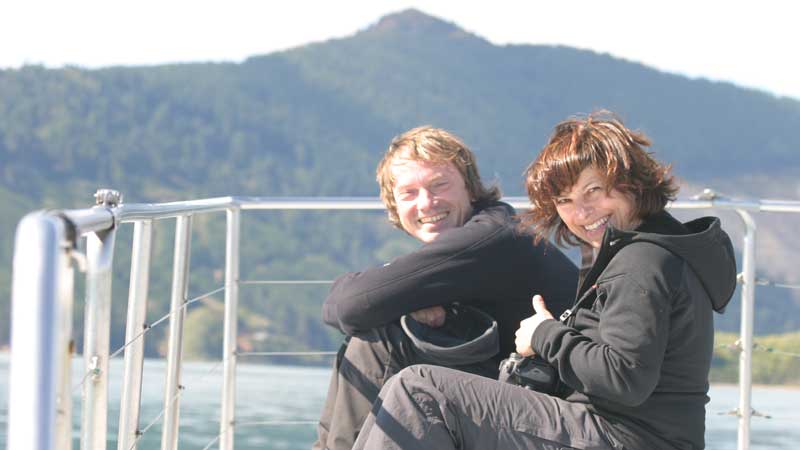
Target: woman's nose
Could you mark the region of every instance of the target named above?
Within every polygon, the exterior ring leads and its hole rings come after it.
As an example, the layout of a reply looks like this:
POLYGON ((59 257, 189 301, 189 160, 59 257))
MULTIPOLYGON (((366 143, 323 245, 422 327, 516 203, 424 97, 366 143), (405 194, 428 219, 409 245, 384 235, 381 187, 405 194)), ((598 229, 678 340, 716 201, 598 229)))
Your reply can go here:
POLYGON ((576 205, 576 211, 579 217, 579 218, 584 219, 588 217, 590 217, 593 212, 593 208, 589 204, 583 203, 581 203, 576 205))

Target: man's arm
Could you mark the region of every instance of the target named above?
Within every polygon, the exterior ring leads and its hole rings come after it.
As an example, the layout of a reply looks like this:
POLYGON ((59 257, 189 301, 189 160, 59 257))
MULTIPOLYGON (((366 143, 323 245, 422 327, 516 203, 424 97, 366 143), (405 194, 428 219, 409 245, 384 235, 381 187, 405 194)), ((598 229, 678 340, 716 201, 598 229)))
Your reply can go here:
POLYGON ((515 235, 510 220, 511 210, 503 204, 477 213, 464 226, 447 231, 433 242, 424 245, 416 251, 398 258, 386 266, 370 268, 362 272, 348 273, 336 280, 323 306, 323 318, 326 323, 349 334, 387 324, 403 315, 436 305, 441 305, 460 300, 484 297, 496 297, 502 295, 502 287, 495 292, 488 292, 485 280, 496 280, 502 283, 503 272, 511 269, 513 256, 509 252, 515 235))

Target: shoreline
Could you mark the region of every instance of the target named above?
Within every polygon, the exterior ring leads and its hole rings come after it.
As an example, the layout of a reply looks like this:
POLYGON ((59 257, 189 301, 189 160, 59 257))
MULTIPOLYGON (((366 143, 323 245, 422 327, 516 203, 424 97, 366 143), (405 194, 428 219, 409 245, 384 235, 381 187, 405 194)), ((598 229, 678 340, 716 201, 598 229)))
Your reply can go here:
MULTIPOLYGON (((800 391, 800 384, 793 383, 785 384, 773 384, 753 383, 751 386, 752 389, 775 390, 783 390, 800 391)), ((322 368, 329 368, 329 366, 311 364, 311 365, 270 364, 262 364, 250 362, 248 363, 240 363, 240 365, 253 366, 279 366, 305 368, 317 367, 322 368)), ((732 382, 709 382, 710 387, 715 387, 736 388, 740 384, 732 382)), ((6 348, 0 348, 0 359, 9 360, 10 356, 10 351, 6 348)), ((211 363, 214 361, 192 360, 185 360, 184 363, 211 363)), ((75 358, 81 358, 81 355, 75 355, 75 358)), ((163 358, 153 358, 153 360, 160 360, 163 358)), ((116 359, 122 359, 121 357, 116 359)))
MULTIPOLYGON (((764 390, 773 389, 800 390, 800 384, 766 384, 754 383, 750 386, 754 389, 766 389, 764 390)), ((737 387, 740 385, 738 383, 724 382, 710 382, 710 386, 715 387, 737 387)))

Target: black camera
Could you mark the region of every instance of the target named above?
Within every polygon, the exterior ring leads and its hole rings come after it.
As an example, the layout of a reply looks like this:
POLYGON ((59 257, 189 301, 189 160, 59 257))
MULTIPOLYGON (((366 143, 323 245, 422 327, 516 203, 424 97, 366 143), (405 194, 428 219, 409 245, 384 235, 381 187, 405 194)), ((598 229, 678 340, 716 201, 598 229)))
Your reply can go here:
POLYGON ((505 359, 500 363, 498 380, 504 382, 524 387, 539 392, 550 394, 555 394, 558 386, 558 375, 553 367, 539 357, 524 357, 517 353, 511 353, 507 359, 505 359))

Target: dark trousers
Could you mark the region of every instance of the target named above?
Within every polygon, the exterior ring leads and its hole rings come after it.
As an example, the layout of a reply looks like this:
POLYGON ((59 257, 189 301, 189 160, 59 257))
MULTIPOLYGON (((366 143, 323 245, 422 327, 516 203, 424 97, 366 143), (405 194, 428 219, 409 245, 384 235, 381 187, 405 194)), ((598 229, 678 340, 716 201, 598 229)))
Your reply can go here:
MULTIPOLYGON (((318 426, 318 439, 311 449, 350 450, 381 389, 389 378, 412 364, 436 364, 412 344, 399 325, 393 323, 349 338, 341 347, 336 359, 326 400, 318 426)), ((497 374, 497 363, 491 360, 483 363, 467 366, 453 367, 455 369, 495 378, 497 374)))
POLYGON ((418 365, 403 370, 384 386, 353 448, 358 450, 421 449, 526 449, 549 450, 574 449, 611 450, 617 448, 605 432, 609 425, 604 419, 589 412, 585 405, 567 402, 558 398, 512 385, 440 367, 418 365))

